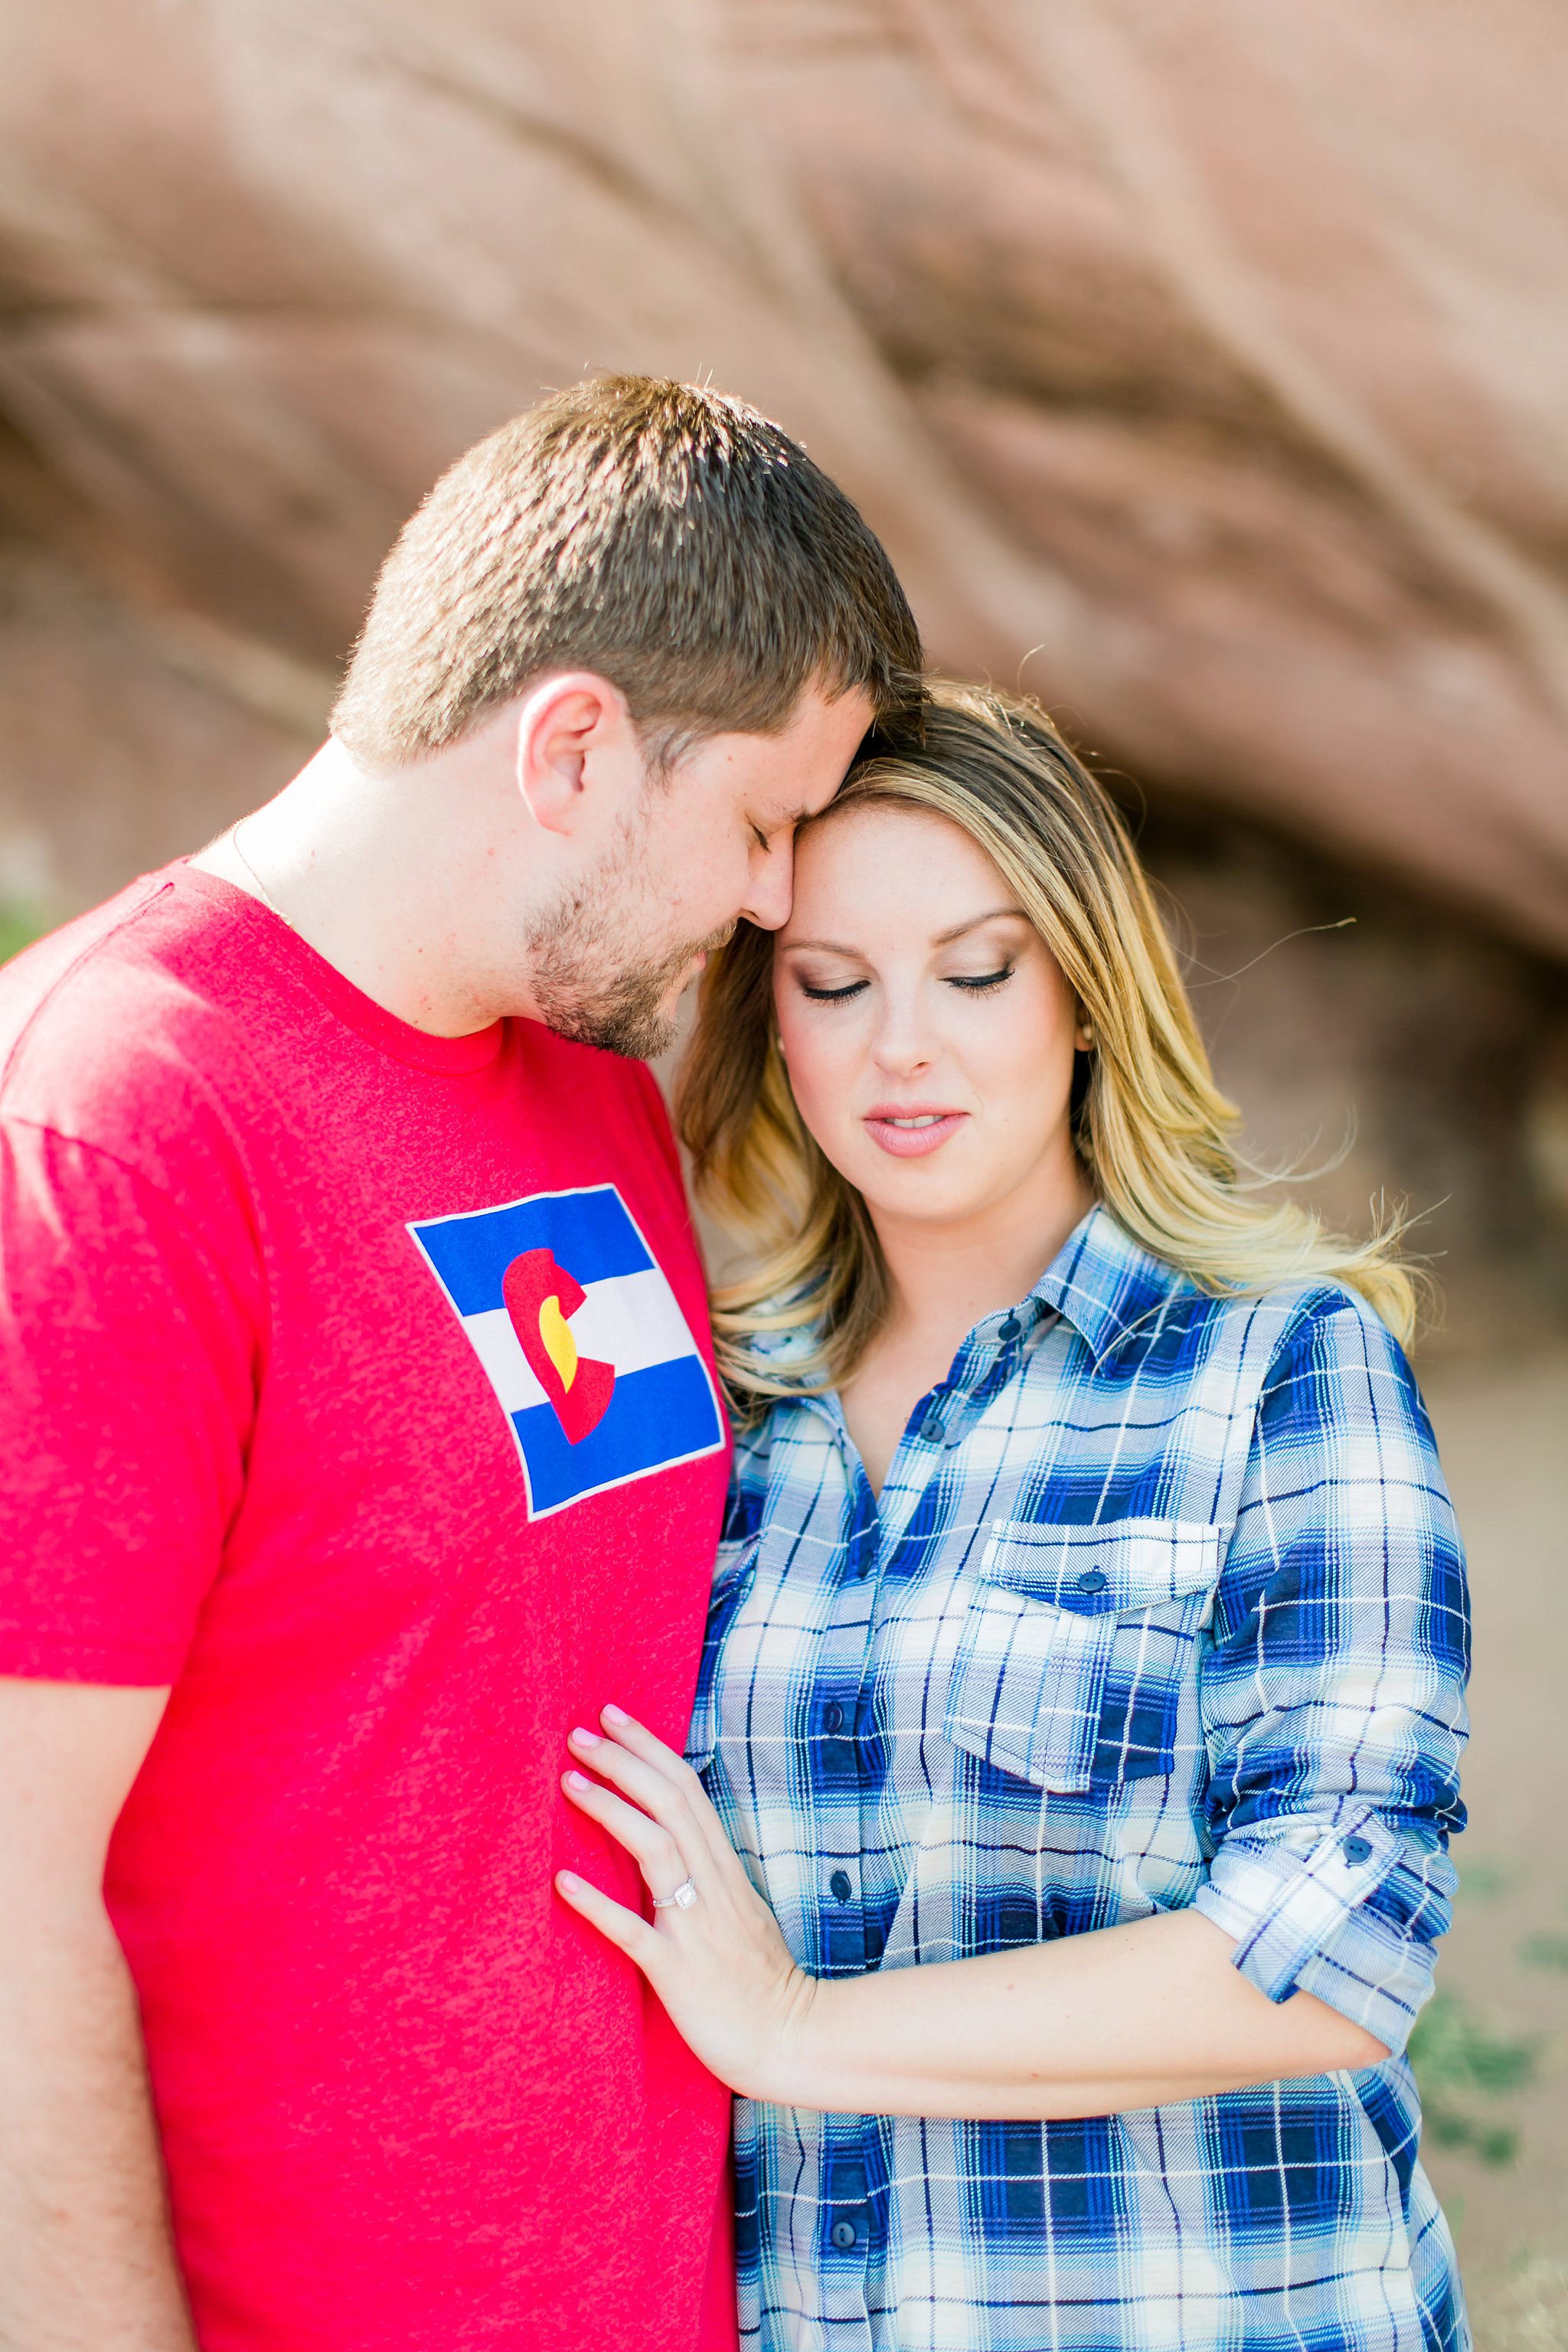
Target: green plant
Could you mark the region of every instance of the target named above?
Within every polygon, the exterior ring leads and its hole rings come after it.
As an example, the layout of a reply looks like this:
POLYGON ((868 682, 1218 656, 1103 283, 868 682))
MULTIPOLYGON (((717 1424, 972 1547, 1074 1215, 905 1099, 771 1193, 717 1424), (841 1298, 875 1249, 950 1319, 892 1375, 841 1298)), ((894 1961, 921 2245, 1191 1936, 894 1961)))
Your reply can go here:
POLYGON ((1445 1990, 1436 1993, 1421 2015, 1411 2039, 1410 2054, 1420 2088, 1426 2130, 1438 2146, 1469 2148, 1485 2165, 1504 2166, 1515 2160, 1520 2135, 1512 2125, 1476 2112, 1475 2103, 1505 2099, 1528 2086, 1534 2077, 1539 2061, 1539 2040, 1483 2020, 1460 1994, 1445 1990))
POLYGON ((1491 1903, 1513 1891, 1521 1875, 1518 1865, 1487 1857, 1466 1858, 1459 1874, 1458 1895, 1461 1900, 1491 1903))
POLYGON ((1504 2271, 1479 2281, 1471 2305, 1477 2352, 1562 2352, 1568 2340, 1568 2264, 1549 2255, 1525 2251, 1504 2271))
POLYGON ((1520 1947, 1518 1956, 1522 1965, 1533 1969, 1568 1971, 1568 1933, 1538 1932, 1526 1937, 1520 1947))
POLYGON ((47 921, 35 909, 21 903, 0 901, 0 963, 7 960, 48 929, 47 921))

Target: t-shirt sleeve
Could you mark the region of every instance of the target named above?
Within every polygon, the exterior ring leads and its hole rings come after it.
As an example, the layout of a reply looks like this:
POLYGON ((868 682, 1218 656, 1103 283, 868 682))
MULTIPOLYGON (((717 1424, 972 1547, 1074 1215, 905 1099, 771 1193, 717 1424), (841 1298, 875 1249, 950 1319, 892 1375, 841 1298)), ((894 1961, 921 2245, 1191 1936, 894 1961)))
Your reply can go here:
POLYGON ((109 1153, 24 1119, 0 1119, 0 1674, 154 1687, 179 1672, 239 1501, 257 1389, 258 1349, 255 1255, 240 1216, 219 1202, 201 1232, 176 1200, 109 1153))

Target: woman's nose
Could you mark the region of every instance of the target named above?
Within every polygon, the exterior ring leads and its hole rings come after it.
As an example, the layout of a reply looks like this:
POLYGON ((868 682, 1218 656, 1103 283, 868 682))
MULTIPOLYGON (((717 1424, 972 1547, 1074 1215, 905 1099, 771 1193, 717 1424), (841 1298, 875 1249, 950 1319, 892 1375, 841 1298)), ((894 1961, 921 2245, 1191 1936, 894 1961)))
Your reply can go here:
POLYGON ((873 1044, 873 1055, 879 1066, 889 1075, 907 1076, 927 1066, 934 1056, 934 1042, 918 1000, 897 1001, 889 993, 873 1044))

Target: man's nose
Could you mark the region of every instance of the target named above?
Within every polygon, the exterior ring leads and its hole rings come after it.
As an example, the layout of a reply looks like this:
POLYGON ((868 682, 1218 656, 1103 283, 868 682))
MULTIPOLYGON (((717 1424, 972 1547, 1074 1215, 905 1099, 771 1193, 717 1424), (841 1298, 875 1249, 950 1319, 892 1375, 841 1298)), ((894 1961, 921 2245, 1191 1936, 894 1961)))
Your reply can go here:
POLYGON ((793 832, 774 841, 764 850, 759 847, 753 853, 749 874, 746 898, 739 912, 764 930, 780 929, 789 918, 793 898, 793 832))

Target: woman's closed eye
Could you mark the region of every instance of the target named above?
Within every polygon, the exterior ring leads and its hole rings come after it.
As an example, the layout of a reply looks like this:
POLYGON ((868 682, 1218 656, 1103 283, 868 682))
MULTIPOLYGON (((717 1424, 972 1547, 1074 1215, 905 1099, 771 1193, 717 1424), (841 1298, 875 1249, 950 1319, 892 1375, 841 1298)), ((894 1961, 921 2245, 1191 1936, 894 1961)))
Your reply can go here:
POLYGON ((810 983, 803 978, 799 982, 801 992, 811 1001, 827 1003, 847 1001, 862 992, 868 983, 863 977, 835 986, 810 983))
MULTIPOLYGON (((868 984, 864 976, 835 984, 810 982, 802 977, 798 982, 802 994, 814 1003, 845 1003, 863 992, 868 984)), ((997 990, 1013 977, 1016 967, 1010 963, 992 971, 977 974, 950 974, 945 976, 947 984, 970 994, 980 994, 997 990)))
POLYGON ((947 976, 949 985, 972 993, 983 992, 997 989, 1012 978, 1016 967, 1011 963, 991 972, 976 975, 952 974, 947 976))

